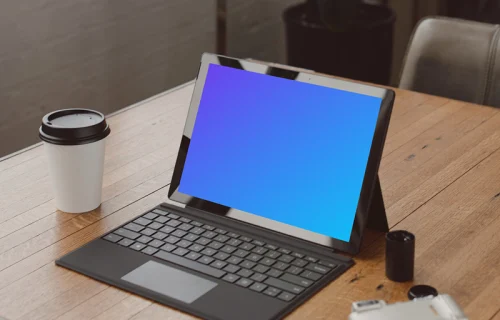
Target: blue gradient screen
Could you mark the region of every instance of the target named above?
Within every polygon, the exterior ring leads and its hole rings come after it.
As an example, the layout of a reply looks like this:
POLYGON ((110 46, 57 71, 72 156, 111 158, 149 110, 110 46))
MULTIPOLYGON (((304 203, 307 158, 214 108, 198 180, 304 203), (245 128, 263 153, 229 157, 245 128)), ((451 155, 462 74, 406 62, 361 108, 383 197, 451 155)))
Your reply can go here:
POLYGON ((217 65, 210 63, 179 187, 179 192, 341 240, 349 242, 382 99, 375 97, 217 65))

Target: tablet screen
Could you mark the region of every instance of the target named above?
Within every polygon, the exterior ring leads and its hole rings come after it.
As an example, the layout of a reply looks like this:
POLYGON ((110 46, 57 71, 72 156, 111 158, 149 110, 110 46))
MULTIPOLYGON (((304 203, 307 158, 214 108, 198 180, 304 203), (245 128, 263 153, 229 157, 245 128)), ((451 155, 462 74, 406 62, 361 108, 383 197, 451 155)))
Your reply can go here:
POLYGON ((336 239, 348 242, 351 234, 367 164, 381 106, 382 98, 272 76, 214 64, 209 65, 178 190, 182 193, 336 239))

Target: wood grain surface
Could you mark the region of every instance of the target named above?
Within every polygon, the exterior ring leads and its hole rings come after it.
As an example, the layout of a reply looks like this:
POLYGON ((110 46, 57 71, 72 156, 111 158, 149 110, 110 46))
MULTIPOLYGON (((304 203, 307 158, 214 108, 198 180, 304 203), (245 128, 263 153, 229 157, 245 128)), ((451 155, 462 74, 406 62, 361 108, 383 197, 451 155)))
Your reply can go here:
MULTIPOLYGON (((347 319, 352 301, 368 299, 384 299, 390 302, 405 301, 408 288, 414 284, 430 284, 443 293, 452 294, 471 319, 500 319, 500 142, 500 112, 492 108, 396 89, 397 96, 380 171, 380 176, 391 229, 407 229, 417 236, 415 280, 410 283, 395 283, 386 279, 384 272, 384 242, 382 236, 374 237, 355 259, 356 265, 290 315, 289 319, 347 319)), ((191 316, 104 284, 74 272, 55 266, 54 260, 165 200, 193 86, 190 83, 140 103, 109 117, 112 132, 107 141, 102 206, 93 212, 75 215, 57 211, 54 204, 42 146, 37 145, 0 160, 0 315, 10 320, 77 319, 192 319, 191 316)))

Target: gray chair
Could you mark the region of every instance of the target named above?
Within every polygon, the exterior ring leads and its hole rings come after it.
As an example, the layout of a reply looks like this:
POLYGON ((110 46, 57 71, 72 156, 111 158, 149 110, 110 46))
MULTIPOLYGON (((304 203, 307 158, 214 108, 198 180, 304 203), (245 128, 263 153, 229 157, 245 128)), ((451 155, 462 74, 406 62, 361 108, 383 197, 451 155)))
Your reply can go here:
POLYGON ((500 49, 499 44, 500 26, 464 20, 439 17, 432 17, 421 20, 415 29, 409 43, 401 74, 399 88, 406 89, 474 103, 500 107, 500 49))

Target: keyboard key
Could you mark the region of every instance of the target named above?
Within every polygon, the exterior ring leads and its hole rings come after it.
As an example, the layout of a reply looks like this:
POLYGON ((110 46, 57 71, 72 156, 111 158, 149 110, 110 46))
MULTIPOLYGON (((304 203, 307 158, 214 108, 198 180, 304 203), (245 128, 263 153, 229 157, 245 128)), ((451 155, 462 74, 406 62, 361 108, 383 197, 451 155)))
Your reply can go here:
POLYGON ((159 216, 155 219, 153 220, 159 223, 165 224, 165 223, 170 219, 164 216, 159 216))
POLYGON ((295 252, 294 251, 291 255, 294 257, 302 259, 304 256, 305 255, 295 252))
POLYGON ((270 244, 265 245, 266 248, 274 251, 278 249, 278 247, 274 245, 270 244))
POLYGON ((229 254, 233 253, 236 249, 237 248, 227 245, 222 248, 220 250, 226 253, 230 253, 229 254))
POLYGON ((301 273, 304 269, 301 268, 296 266, 291 266, 285 271, 294 275, 297 275, 301 273))
POLYGON ((160 215, 164 216, 168 214, 168 212, 163 210, 158 209, 154 209, 153 212, 159 215, 160 215))
POLYGON ((157 232, 151 236, 156 239, 161 240, 165 239, 167 236, 167 234, 162 232, 157 232))
POLYGON ((183 237, 186 240, 190 241, 194 241, 200 237, 196 235, 191 233, 189 233, 183 237))
POLYGON ((226 262, 237 265, 244 259, 242 259, 238 257, 233 256, 231 257, 230 258, 226 260, 226 262))
POLYGON ((291 252, 290 250, 283 248, 278 249, 279 252, 285 254, 290 254, 291 252))
POLYGON ((159 249, 169 252, 172 251, 178 247, 172 244, 166 243, 168 244, 166 244, 159 249))
POLYGON ((228 264, 224 269, 224 271, 228 272, 229 273, 235 273, 242 268, 239 268, 241 267, 232 264, 228 264))
POLYGON ((179 221, 186 223, 192 222, 191 221, 191 220, 185 217, 181 217, 180 216, 179 221))
POLYGON ((185 236, 188 233, 182 230, 177 230, 173 232, 172 231, 171 235, 181 238, 185 236))
POLYGON ((172 244, 178 243, 177 242, 181 239, 171 235, 164 239, 164 241, 172 244))
POLYGON ((209 245, 208 243, 208 246, 217 250, 224 246, 222 243, 216 241, 212 241, 209 245))
POLYGON ((149 236, 153 235, 156 231, 156 230, 148 228, 146 228, 141 231, 139 232, 144 235, 149 236))
POLYGON ((187 240, 182 240, 175 244, 180 247, 186 248, 192 245, 193 243, 187 240))
POLYGON ((220 278, 226 274, 226 272, 203 264, 196 261, 194 261, 169 253, 162 251, 158 251, 154 256, 159 258, 185 267, 208 275, 216 278, 220 278))
POLYGON ((266 257, 264 258, 258 262, 266 266, 270 266, 274 264, 276 261, 276 260, 269 258, 266 257))
POLYGON ((294 259, 293 257, 285 254, 285 255, 280 256, 278 259, 279 260, 286 263, 291 263, 294 259))
POLYGON ((255 273, 249 278, 251 279, 258 282, 263 282, 267 277, 266 275, 259 273, 255 273))
POLYGON ((263 247, 256 247, 252 250, 252 252, 262 255, 266 253, 269 250, 263 247))
POLYGON ((156 219, 158 216, 159 215, 152 212, 148 212, 150 213, 145 214, 143 217, 147 219, 152 220, 156 219))
POLYGON ((214 261, 214 259, 210 257, 206 256, 202 256, 198 261, 204 264, 209 264, 214 261))
POLYGON ((189 251, 190 250, 186 250, 188 249, 178 247, 177 249, 172 252, 177 255, 182 256, 186 255, 189 251))
POLYGON ((134 250, 139 251, 145 248, 146 246, 147 245, 137 242, 134 243, 134 244, 129 247, 133 249, 134 250))
POLYGON ((187 223, 183 223, 182 225, 178 226, 178 229, 180 229, 184 231, 188 231, 193 228, 193 226, 187 223))
POLYGON ((152 240, 152 238, 144 235, 140 237, 136 240, 136 241, 146 244, 152 240))
POLYGON ((163 227, 163 224, 157 222, 153 222, 147 226, 149 227, 147 228, 155 229, 155 230, 159 229, 163 227))
POLYGON ((252 239, 246 236, 241 236, 239 239, 245 242, 251 242, 252 240, 252 239))
POLYGON ((276 251, 269 251, 264 255, 271 258, 276 259, 282 254, 276 251))
POLYGON ((140 252, 142 252, 148 255, 152 255, 158 251, 158 249, 150 246, 147 247, 140 252))
POLYGON ((319 280, 321 277, 321 275, 317 273, 310 271, 306 270, 299 276, 315 281, 319 280))
POLYGON ((203 237, 201 237, 195 241, 197 243, 202 245, 206 245, 212 241, 208 239, 203 237))
POLYGON ((303 267, 307 265, 309 263, 305 260, 301 259, 295 259, 291 264, 299 267, 303 267))
POLYGON ((185 255, 185 257, 191 260, 196 260, 200 258, 201 256, 202 255, 196 252, 190 252, 189 254, 185 255))
POLYGON ((225 235, 227 232, 228 231, 218 228, 214 230, 216 232, 220 234, 225 235))
POLYGON ((194 234, 199 235, 203 233, 204 231, 205 233, 205 229, 198 227, 196 227, 190 230, 190 232, 194 234))
POLYGON ((218 260, 217 260, 212 263, 211 262, 211 266, 215 268, 220 269, 224 268, 227 264, 226 262, 218 260))
POLYGON ((257 254, 251 254, 249 255, 245 258, 251 261, 257 262, 258 261, 263 257, 257 254))
POLYGON ((232 254, 234 255, 241 258, 245 258, 249 253, 248 251, 242 250, 240 249, 236 251, 232 254))
POLYGON ((135 232, 139 232, 144 229, 144 227, 140 225, 133 223, 128 223, 128 224, 124 226, 124 228, 135 232))
POLYGON ((104 237, 105 240, 115 243, 121 240, 122 238, 123 240, 123 237, 112 233, 109 234, 104 237))
POLYGON ((266 287, 267 289, 267 285, 265 285, 261 283, 256 282, 255 284, 254 282, 254 284, 250 286, 250 289, 257 292, 262 292, 266 287))
POLYGON ((216 230, 214 229, 216 228, 210 225, 205 224, 203 227, 204 229, 212 231, 212 230, 216 230))
POLYGON ((170 233, 176 230, 174 229, 176 228, 174 228, 170 226, 165 226, 160 229, 161 232, 169 234, 170 233))
POLYGON ((217 236, 217 233, 216 233, 212 231, 207 231, 201 235, 203 236, 203 237, 211 239, 217 236))
POLYGON ((152 221, 143 217, 138 217, 140 218, 135 219, 133 222, 140 225, 145 226, 146 226, 153 222, 152 221))
POLYGON ((230 239, 228 236, 222 235, 220 235, 216 237, 215 236, 214 240, 219 242, 223 243, 230 239))
POLYGON ((317 259, 313 257, 308 256, 304 258, 305 260, 311 262, 315 263, 318 262, 318 259, 317 259))
POLYGON ((176 227, 180 225, 182 223, 179 221, 175 220, 171 219, 173 220, 169 220, 166 224, 167 225, 175 228, 176 227))
POLYGON ((238 246, 243 242, 237 239, 231 239, 226 243, 229 245, 237 247, 238 246))
POLYGON ((248 279, 242 278, 236 282, 236 284, 242 287, 246 287, 245 288, 249 286, 253 283, 253 281, 248 279))
POLYGON ((292 300, 296 295, 295 295, 287 292, 283 292, 277 297, 280 299, 287 302, 292 300))
POLYGON ((119 229, 114 231, 114 233, 123 237, 128 238, 133 240, 137 239, 140 235, 141 234, 125 229, 121 228, 119 229))
POLYGON ((261 273, 263 273, 267 272, 270 268, 266 266, 260 264, 256 265, 253 269, 253 271, 261 273))
POLYGON ((288 273, 284 273, 280 278, 282 280, 304 287, 308 287, 313 284, 313 281, 294 275, 288 273))
POLYGON ((240 235, 233 232, 231 232, 227 234, 229 237, 237 239, 240 235))
POLYGON ((157 248, 158 248, 164 245, 164 242, 156 239, 154 240, 147 245, 157 248))
POLYGON ((312 271, 317 272, 321 274, 325 274, 329 272, 331 269, 327 267, 320 265, 310 263, 312 264, 307 265, 306 268, 307 269, 312 271))
POLYGON ((236 275, 232 274, 228 274, 222 278, 224 280, 228 282, 233 283, 239 279, 240 277, 236 275))
POLYGON ((216 259, 224 261, 225 260, 230 256, 229 254, 222 252, 218 252, 215 256, 214 254, 214 258, 216 258, 216 259))
POLYGON ((191 221, 191 224, 196 227, 200 227, 204 225, 200 222, 196 221, 191 221))
POLYGON ((178 219, 179 217, 179 216, 173 213, 168 214, 168 217, 174 219, 178 219))
POLYGON ((286 263, 280 261, 276 262, 273 266, 275 268, 279 270, 283 270, 287 269, 290 265, 286 263))
POLYGON ((193 251, 198 252, 204 249, 205 247, 199 244, 194 244, 190 247, 188 248, 193 251))
POLYGON ((205 255, 210 256, 214 255, 217 251, 211 248, 206 248, 202 251, 200 252, 205 255))
POLYGON ((304 289, 303 287, 292 284, 275 278, 269 277, 263 282, 266 284, 270 286, 275 287, 282 290, 296 294, 300 294, 304 289))
POLYGON ((118 244, 126 247, 130 246, 130 245, 135 242, 134 241, 126 238, 123 238, 122 240, 118 242, 118 244))
POLYGON ((256 246, 250 243, 244 243, 239 246, 241 249, 249 251, 255 247, 256 246))
POLYGON ((253 262, 245 260, 246 261, 241 262, 239 265, 244 268, 250 269, 254 267, 256 264, 257 263, 253 262))
POLYGON ((318 264, 331 268, 335 268, 336 266, 336 264, 335 263, 323 260, 322 260, 318 262, 320 263, 318 264))
POLYGON ((272 270, 269 270, 266 274, 269 276, 278 278, 279 277, 283 274, 283 272, 279 270, 275 269, 270 269, 272 270))
POLYGON ((252 243, 257 246, 264 246, 265 244, 265 242, 258 240, 253 240, 252 243))
POLYGON ((276 288, 270 287, 269 287, 264 291, 264 295, 265 294, 269 296, 274 297, 278 295, 278 294, 282 291, 276 288))

